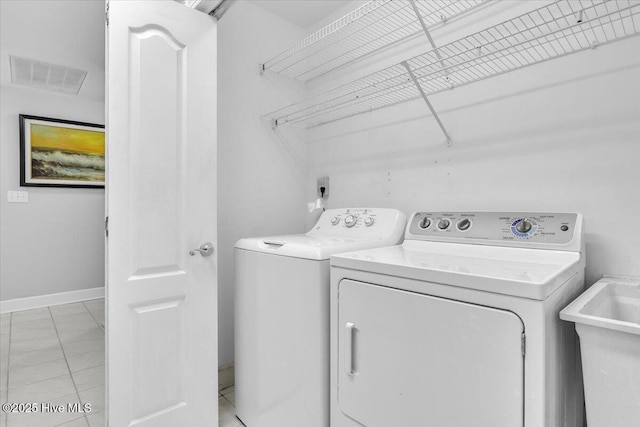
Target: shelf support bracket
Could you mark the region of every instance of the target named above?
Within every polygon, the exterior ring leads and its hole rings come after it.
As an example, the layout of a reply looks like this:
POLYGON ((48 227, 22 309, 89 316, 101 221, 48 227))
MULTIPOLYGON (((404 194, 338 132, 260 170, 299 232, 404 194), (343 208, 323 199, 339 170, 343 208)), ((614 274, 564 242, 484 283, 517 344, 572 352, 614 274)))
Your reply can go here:
POLYGON ((420 94, 424 100, 436 121, 446 138, 445 142, 448 147, 452 146, 452 141, 450 136, 440 119, 434 108, 428 99, 424 91, 409 65, 406 61, 400 62, 406 69, 409 75, 420 94))
POLYGON ((448 74, 443 60, 441 55, 435 43, 419 10, 416 5, 415 0, 409 0, 419 21, 425 34, 441 65, 444 71, 446 77, 447 73, 448 74))

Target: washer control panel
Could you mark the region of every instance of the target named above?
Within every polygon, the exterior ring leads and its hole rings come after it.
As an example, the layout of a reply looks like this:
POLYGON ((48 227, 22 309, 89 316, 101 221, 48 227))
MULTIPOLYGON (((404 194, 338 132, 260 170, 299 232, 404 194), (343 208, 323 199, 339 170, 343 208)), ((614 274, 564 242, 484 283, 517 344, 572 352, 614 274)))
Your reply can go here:
POLYGON ((333 227, 352 228, 372 227, 375 226, 377 214, 373 208, 354 208, 353 209, 337 210, 333 210, 330 222, 333 227))
POLYGON ((407 219, 406 215, 399 210, 386 208, 342 208, 338 209, 328 209, 323 212, 317 222, 306 235, 325 239, 339 238, 341 242, 345 239, 384 239, 394 235, 392 244, 402 241, 403 233, 406 229, 407 219))
POLYGON ((408 228, 406 238, 424 240, 445 238, 460 239, 470 239, 500 241, 525 241, 554 244, 567 244, 573 240, 579 215, 572 213, 508 213, 486 212, 416 212, 412 217, 408 228))

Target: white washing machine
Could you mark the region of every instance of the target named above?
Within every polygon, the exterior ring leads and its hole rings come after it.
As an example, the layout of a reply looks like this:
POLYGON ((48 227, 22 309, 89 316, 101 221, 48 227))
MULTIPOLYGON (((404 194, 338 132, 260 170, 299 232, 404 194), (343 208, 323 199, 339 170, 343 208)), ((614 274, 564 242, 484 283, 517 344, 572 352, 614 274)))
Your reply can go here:
POLYGON ((439 212, 417 212, 410 218, 403 245, 339 254, 331 257, 331 427, 407 427, 426 426, 451 427, 583 427, 583 394, 576 336, 570 325, 560 321, 558 312, 583 291, 584 271, 583 217, 578 214, 439 212))
POLYGON ((402 241, 407 216, 394 209, 359 208, 355 209, 334 209, 325 211, 311 231, 305 234, 239 240, 236 245, 235 330, 235 398, 237 415, 247 427, 329 427, 329 257, 335 253, 397 244, 402 241))

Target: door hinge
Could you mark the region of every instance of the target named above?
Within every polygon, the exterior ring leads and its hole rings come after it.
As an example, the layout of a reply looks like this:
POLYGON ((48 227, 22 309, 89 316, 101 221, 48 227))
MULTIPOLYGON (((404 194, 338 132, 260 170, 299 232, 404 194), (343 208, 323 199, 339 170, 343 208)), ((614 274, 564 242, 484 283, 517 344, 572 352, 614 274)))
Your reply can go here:
POLYGON ((105 235, 108 239, 108 233, 109 229, 108 231, 109 218, 110 217, 106 216, 105 221, 105 235))
POLYGON ((105 14, 105 21, 107 27, 109 24, 109 4, 107 1, 106 5, 105 14))
POLYGON ((521 336, 521 351, 523 358, 526 354, 526 336, 524 332, 523 332, 521 336))

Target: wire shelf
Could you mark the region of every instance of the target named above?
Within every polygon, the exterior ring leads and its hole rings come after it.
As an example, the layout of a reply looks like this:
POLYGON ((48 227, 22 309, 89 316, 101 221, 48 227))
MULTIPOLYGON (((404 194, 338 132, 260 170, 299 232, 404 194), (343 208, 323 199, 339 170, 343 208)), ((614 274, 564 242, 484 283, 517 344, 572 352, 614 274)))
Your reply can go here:
POLYGON ((263 116, 271 120, 274 127, 284 124, 289 124, 310 128, 367 112, 413 100, 422 97, 405 66, 408 65, 427 96, 549 60, 640 34, 640 0, 559 0, 553 3, 460 39, 428 52, 300 102, 263 116))
MULTIPOLYGON (((372 0, 336 21, 304 39, 290 48, 264 63, 261 69, 273 71, 301 80, 307 81, 374 52, 418 34, 423 31, 410 0, 372 0)), ((488 0, 415 0, 415 4, 428 28, 433 28, 470 10, 488 0)))

